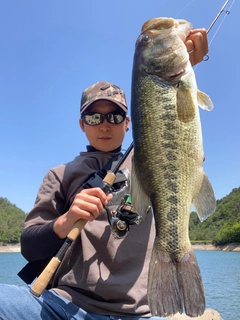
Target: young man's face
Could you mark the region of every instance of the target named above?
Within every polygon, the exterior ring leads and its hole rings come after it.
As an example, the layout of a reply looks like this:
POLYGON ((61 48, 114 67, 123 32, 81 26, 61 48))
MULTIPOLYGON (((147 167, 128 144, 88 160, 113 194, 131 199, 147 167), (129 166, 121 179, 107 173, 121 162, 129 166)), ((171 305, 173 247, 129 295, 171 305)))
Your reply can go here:
MULTIPOLYGON (((83 132, 85 132, 87 138, 91 146, 95 147, 96 149, 104 152, 108 152, 113 150, 117 148, 121 145, 125 135, 125 133, 129 126, 130 119, 128 115, 123 122, 119 124, 114 124, 108 123, 106 119, 104 119, 104 122, 94 126, 91 126, 84 123, 82 119, 79 120, 80 126, 83 132)), ((99 100, 94 103, 88 108, 86 113, 91 112, 98 112, 102 114, 107 114, 107 113, 119 110, 122 111, 122 109, 112 102, 105 100, 99 100)))

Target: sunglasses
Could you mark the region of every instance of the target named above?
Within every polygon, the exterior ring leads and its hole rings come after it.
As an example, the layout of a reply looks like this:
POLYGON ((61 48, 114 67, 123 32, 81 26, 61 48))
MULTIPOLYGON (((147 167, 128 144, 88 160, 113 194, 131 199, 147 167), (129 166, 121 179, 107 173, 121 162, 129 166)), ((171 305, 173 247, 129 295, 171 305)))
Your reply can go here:
POLYGON ((104 122, 104 119, 106 119, 108 123, 113 124, 118 124, 122 123, 125 119, 126 117, 126 113, 119 111, 115 111, 106 114, 102 114, 97 112, 91 112, 83 114, 81 117, 84 123, 91 126, 95 126, 100 124, 104 122))

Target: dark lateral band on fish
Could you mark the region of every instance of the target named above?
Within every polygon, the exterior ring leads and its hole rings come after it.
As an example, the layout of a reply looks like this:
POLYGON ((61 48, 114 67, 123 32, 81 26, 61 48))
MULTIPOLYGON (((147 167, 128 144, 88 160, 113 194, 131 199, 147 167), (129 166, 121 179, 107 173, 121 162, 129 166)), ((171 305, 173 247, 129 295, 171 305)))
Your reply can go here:
POLYGON ((153 209, 156 228, 156 237, 149 268, 148 289, 148 300, 152 315, 167 316, 184 312, 188 315, 194 317, 202 315, 205 309, 205 299, 201 276, 195 255, 191 248, 188 233, 189 218, 191 205, 193 204, 201 222, 215 211, 216 201, 212 187, 203 170, 202 163, 204 158, 201 125, 198 106, 206 110, 213 110, 213 104, 210 98, 204 93, 198 90, 195 77, 184 42, 192 27, 191 23, 184 20, 175 20, 171 18, 154 18, 144 23, 141 33, 136 42, 132 75, 131 112, 134 149, 132 176, 132 201, 135 209, 144 217, 150 203, 153 209))

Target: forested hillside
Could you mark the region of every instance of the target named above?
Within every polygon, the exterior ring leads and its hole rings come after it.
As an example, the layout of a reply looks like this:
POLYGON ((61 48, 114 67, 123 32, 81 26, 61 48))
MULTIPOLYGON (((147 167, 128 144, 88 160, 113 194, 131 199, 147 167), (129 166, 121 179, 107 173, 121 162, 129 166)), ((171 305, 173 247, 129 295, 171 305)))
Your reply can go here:
MULTIPOLYGON (((190 238, 191 242, 211 242, 214 244, 224 244, 234 242, 240 242, 240 188, 234 188, 230 194, 220 200, 217 201, 217 208, 214 214, 202 223, 195 212, 192 212, 190 216, 190 238)), ((5 198, 0 198, 0 243, 16 243, 20 241, 20 236, 23 226, 24 220, 26 215, 24 211, 12 204, 5 198)))
POLYGON ((5 198, 0 197, 0 243, 6 244, 7 243, 16 243, 20 242, 20 235, 23 227, 23 223, 25 218, 25 212, 20 209, 15 205, 11 203, 5 198))
POLYGON ((217 201, 217 208, 214 214, 205 221, 201 223, 196 213, 191 213, 190 222, 190 241, 212 241, 214 245, 223 244, 234 242, 240 242, 240 188, 234 188, 230 194, 220 200, 217 201))

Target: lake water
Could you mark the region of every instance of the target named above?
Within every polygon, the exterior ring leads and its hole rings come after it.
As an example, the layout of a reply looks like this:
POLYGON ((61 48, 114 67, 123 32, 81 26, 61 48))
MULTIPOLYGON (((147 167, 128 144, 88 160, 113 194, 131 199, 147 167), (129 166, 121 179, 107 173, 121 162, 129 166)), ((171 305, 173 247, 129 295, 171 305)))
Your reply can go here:
MULTIPOLYGON (((221 315, 224 320, 236 320, 240 319, 240 252, 205 251, 195 251, 202 275, 205 291, 206 300, 207 304, 207 308, 211 308, 217 310, 221 315)), ((17 275, 21 268, 26 264, 26 260, 22 257, 20 253, 0 253, 0 283, 4 283, 21 285, 23 283, 17 275)))

